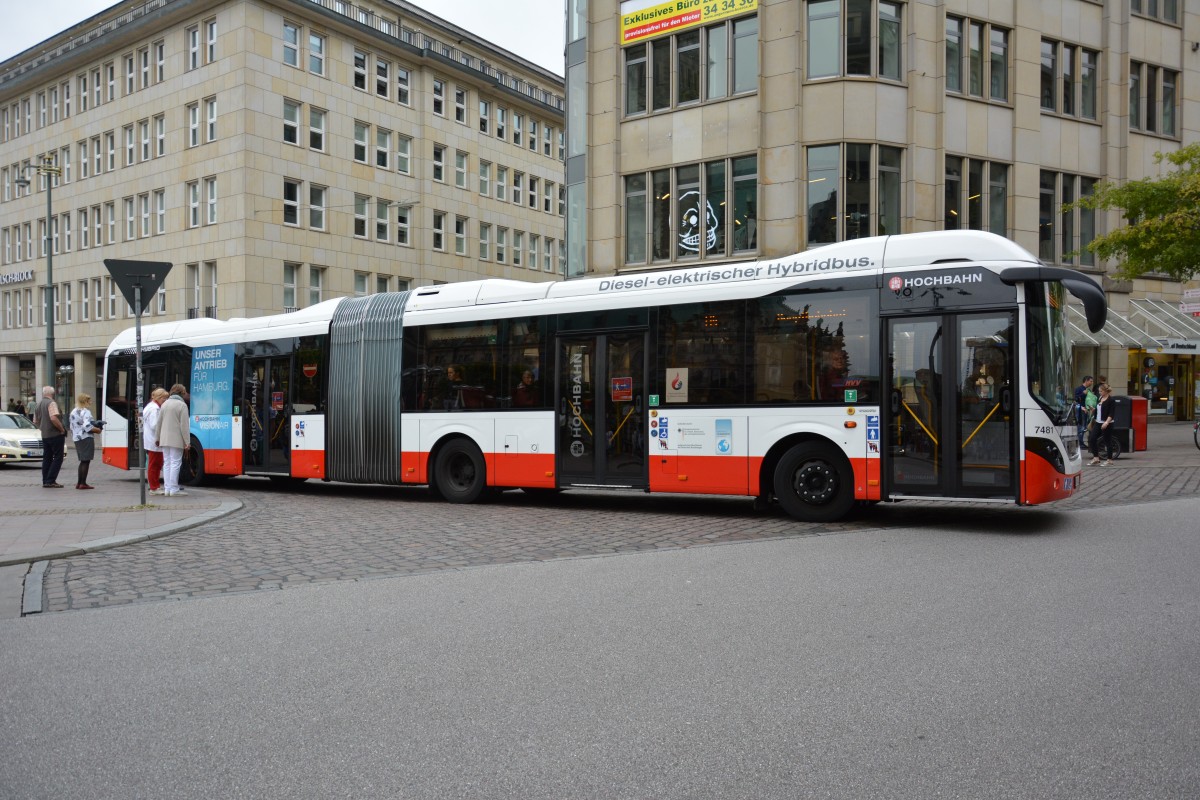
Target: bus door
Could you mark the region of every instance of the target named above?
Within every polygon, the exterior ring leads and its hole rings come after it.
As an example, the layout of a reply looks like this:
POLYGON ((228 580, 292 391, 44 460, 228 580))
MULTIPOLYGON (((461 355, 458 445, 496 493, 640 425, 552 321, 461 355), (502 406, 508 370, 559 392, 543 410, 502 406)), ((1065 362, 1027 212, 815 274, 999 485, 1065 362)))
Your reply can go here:
POLYGON ((561 336, 558 341, 557 399, 558 407, 557 468, 560 486, 612 486, 642 488, 647 486, 644 420, 646 405, 646 334, 641 331, 561 336))
POLYGON ((249 357, 245 359, 243 426, 243 470, 247 473, 290 473, 290 357, 285 355, 270 357, 249 357))
POLYGON ((1011 312, 985 312, 888 319, 887 330, 890 371, 887 392, 886 488, 888 496, 971 497, 1011 500, 1017 498, 1019 450, 1015 432, 1016 414, 1014 317, 1011 312))

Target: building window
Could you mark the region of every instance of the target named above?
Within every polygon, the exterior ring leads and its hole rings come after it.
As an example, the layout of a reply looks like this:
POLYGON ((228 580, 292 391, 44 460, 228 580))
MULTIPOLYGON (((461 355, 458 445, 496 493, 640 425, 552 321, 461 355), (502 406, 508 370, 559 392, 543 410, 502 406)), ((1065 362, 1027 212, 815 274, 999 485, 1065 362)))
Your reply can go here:
POLYGON ((205 63, 211 63, 216 60, 215 49, 217 37, 217 24, 215 19, 210 19, 205 22, 205 63))
POLYGON ((411 137, 400 135, 397 138, 397 171, 401 174, 411 174, 411 150, 412 142, 411 137))
POLYGON ((310 108, 309 139, 309 146, 312 150, 323 152, 324 146, 326 111, 314 108, 310 108))
POLYGON ((165 155, 165 115, 160 114, 154 118, 155 140, 155 157, 160 157, 165 155))
POLYGON ((531 233, 529 237, 529 243, 527 265, 529 269, 535 270, 539 269, 539 259, 538 255, 540 240, 539 236, 531 233))
POLYGON ((125 97, 133 94, 135 87, 135 77, 136 69, 134 56, 130 54, 125 57, 125 97))
POLYGON ((432 179, 437 182, 445 182, 444 174, 445 162, 445 145, 436 144, 433 146, 432 179))
POLYGON ((507 136, 507 109, 498 105, 495 110, 495 137, 501 140, 505 140, 507 136))
MULTIPOLYGON (((155 82, 159 83, 163 82, 165 75, 165 43, 161 41, 154 44, 155 70, 155 82)), ((96 104, 99 105, 99 89, 97 85, 96 90, 96 104)), ((98 73, 95 74, 98 82, 98 73)))
POLYGON ((377 129, 376 136, 375 165, 380 168, 390 170, 390 164, 392 132, 382 129, 377 129))
POLYGON ((456 86, 455 91, 455 121, 460 124, 467 125, 467 90, 456 86))
POLYGON ((1178 9, 1178 0, 1131 0, 1130 5, 1131 11, 1138 15, 1146 16, 1174 24, 1179 22, 1178 9))
POLYGON ((1004 102, 1008 102, 1008 53, 1009 31, 987 23, 948 15, 946 24, 947 91, 1004 102))
POLYGON ((150 120, 143 120, 138 123, 140 144, 140 160, 145 161, 149 160, 151 152, 150 120))
POLYGON ((390 291, 390 276, 376 276, 375 293, 385 293, 390 291))
POLYGON ((445 213, 441 211, 434 211, 433 214, 432 234, 432 248, 437 251, 445 251, 445 213))
POLYGON ((456 151, 455 158, 455 184, 457 188, 467 189, 468 158, 468 154, 462 151, 456 151))
POLYGON ((554 183, 547 180, 544 187, 543 202, 543 211, 546 213, 553 213, 553 207, 554 183))
POLYGON ((867 76, 899 80, 902 74, 901 54, 901 4, 881 0, 810 0, 807 7, 808 43, 807 77, 811 79, 844 75, 867 76))
POLYGON ((406 106, 410 105, 410 70, 397 66, 397 102, 402 105, 406 106))
POLYGON ((215 224, 217 221, 217 181, 216 177, 209 177, 204 180, 205 186, 206 219, 205 224, 215 224))
POLYGON ((390 99, 391 80, 390 75, 391 67, 390 62, 376 57, 376 86, 375 90, 377 95, 386 99, 390 99))
POLYGON ((524 233, 521 231, 513 231, 512 254, 512 262, 513 266, 521 266, 524 247, 524 233))
POLYGON ((512 120, 513 142, 516 146, 521 146, 523 142, 523 122, 524 118, 522 114, 514 112, 512 120))
POLYGON ((326 39, 322 35, 310 32, 309 37, 309 72, 315 75, 322 76, 325 74, 325 45, 326 39))
POLYGON ((150 197, 149 193, 143 193, 138 196, 139 214, 140 222, 139 237, 143 238, 151 236, 151 229, 150 197))
POLYGON ((322 301, 323 293, 323 288, 324 268, 315 266, 310 266, 309 273, 309 305, 316 305, 322 301))
POLYGON ((523 200, 523 193, 524 173, 518 171, 514 171, 513 176, 513 187, 512 202, 517 205, 521 204, 523 200))
MULTIPOLYGON (((154 192, 155 220, 155 234, 160 235, 165 233, 165 217, 166 213, 165 194, 165 190, 160 189, 154 192)), ((99 234, 99 230, 97 226, 97 237, 99 234)))
POLYGON ((283 186, 283 221, 285 225, 290 225, 295 226, 299 224, 299 202, 300 182, 294 180, 284 179, 283 186))
POLYGON ((139 65, 140 84, 139 88, 144 89, 148 88, 150 84, 150 52, 148 47, 140 49, 138 53, 139 65))
POLYGON ((1045 111, 1096 120, 1097 96, 1097 84, 1099 52, 1049 40, 1041 40, 1041 81, 1040 88, 1041 108, 1045 111))
POLYGON ((491 105, 489 101, 480 98, 478 105, 479 115, 479 130, 481 134, 490 135, 490 123, 491 105))
POLYGON ((1096 237, 1096 215, 1094 209, 1064 207, 1083 197, 1092 195, 1097 181, 1093 178, 1041 170, 1039 185, 1039 258, 1046 263, 1075 264, 1077 257, 1081 265, 1095 266, 1095 256, 1085 248, 1096 237))
POLYGON ((189 71, 197 68, 200 64, 200 35, 199 26, 192 26, 186 29, 186 35, 188 51, 187 62, 187 68, 189 71))
POLYGON ((445 84, 443 80, 435 78, 432 82, 432 109, 434 114, 440 116, 445 116, 445 111, 444 105, 445 101, 445 84))
POLYGON ((357 297, 362 297, 367 295, 368 283, 369 274, 361 272, 355 272, 353 279, 353 294, 357 297))
POLYGON ((200 225, 200 193, 198 180, 186 183, 186 191, 188 203, 188 228, 194 228, 200 225))
MULTIPOLYGON (((681 33, 624 48, 625 78, 624 110, 627 116, 645 113, 648 109, 657 112, 706 100, 720 99, 730 95, 756 91, 758 75, 758 21, 755 15, 681 33)), ((549 131, 547 127, 545 155, 549 155, 549 131)))
POLYGON ((496 177, 496 199, 502 201, 507 201, 507 179, 508 169, 504 166, 497 166, 496 177))
POLYGON ((217 106, 215 98, 208 98, 204 101, 206 112, 206 142, 210 142, 215 141, 216 137, 217 106))
POLYGON ((106 170, 110 172, 115 169, 115 145, 116 139, 115 132, 111 131, 105 134, 106 157, 106 170))
POLYGON ((1156 66, 1130 61, 1129 101, 1129 124, 1131 129, 1173 137, 1177 136, 1178 98, 1179 73, 1156 66))
POLYGON ((359 50, 355 50, 353 56, 353 87, 359 90, 366 91, 367 87, 367 69, 368 57, 366 53, 359 50))
POLYGON ((491 185, 490 187, 491 171, 491 163, 486 161, 480 160, 479 165, 479 194, 486 197, 490 197, 491 185))
POLYGON ((300 104, 295 101, 284 99, 283 104, 283 142, 290 144, 298 144, 299 134, 299 126, 300 104))
POLYGON ((124 166, 128 167, 134 164, 136 160, 136 150, 134 130, 133 125, 128 125, 123 129, 125 145, 125 161, 124 166))
POLYGON ((283 290, 283 311, 288 312, 296 310, 296 294, 297 278, 301 265, 297 263, 285 262, 283 266, 283 278, 282 282, 283 290))
POLYGON ((376 205, 375 240, 386 243, 390 241, 389 210, 389 205, 388 201, 381 199, 376 199, 376 205))
POLYGON ((455 254, 463 256, 467 256, 467 237, 468 219, 458 215, 455 219, 455 254))
POLYGON ((396 216, 397 244, 403 246, 410 246, 410 228, 409 223, 411 207, 407 206, 398 206, 396 209, 396 216))
POLYGON ((944 228, 948 230, 963 229, 986 230, 1002 236, 1008 236, 1008 195, 1009 165, 955 156, 947 156, 945 163, 945 199, 944 228))
POLYGON ((539 125, 537 121, 531 118, 529 124, 528 149, 536 153, 539 136, 539 125))
POLYGON ((809 246, 863 237, 898 233, 900 217, 900 166, 902 151, 897 148, 848 143, 808 148, 807 202, 809 246))
POLYGON ((188 148, 198 146, 200 140, 199 135, 199 103, 192 103, 187 106, 188 126, 188 148))
POLYGON ((496 252, 496 263, 505 263, 507 258, 507 239, 508 229, 505 227, 497 227, 496 252))
POLYGON ((309 212, 309 227, 315 230, 325 230, 325 212, 327 188, 322 186, 310 185, 309 200, 310 205, 309 212))
POLYGON ((479 223, 479 242, 478 244, 480 260, 487 261, 491 259, 491 225, 486 223, 479 223))
POLYGON ((354 212, 353 233, 354 237, 365 238, 367 231, 367 216, 370 199, 367 195, 354 194, 354 212))
POLYGON ((354 127, 353 160, 362 163, 367 163, 367 154, 369 133, 370 125, 355 120, 354 127))
POLYGON ((528 183, 528 207, 537 211, 539 194, 539 179, 530 175, 528 183))
POLYGON ((757 160, 754 155, 697 164, 692 164, 625 176, 625 260, 627 264, 654 263, 725 257, 733 253, 757 250, 757 160))

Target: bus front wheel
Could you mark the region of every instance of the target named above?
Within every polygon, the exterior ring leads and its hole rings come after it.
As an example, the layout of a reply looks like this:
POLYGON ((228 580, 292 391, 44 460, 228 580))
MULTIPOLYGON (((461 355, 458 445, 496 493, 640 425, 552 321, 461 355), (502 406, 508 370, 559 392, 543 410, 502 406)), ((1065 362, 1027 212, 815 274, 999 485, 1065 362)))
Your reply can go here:
POLYGON ((844 457, 829 446, 810 442, 794 446, 783 455, 776 468, 774 478, 774 492, 782 508, 793 517, 804 522, 830 522, 844 517, 852 508, 854 500, 852 470, 844 457))
POLYGON ((464 439, 456 439, 447 443, 438 453, 435 465, 434 484, 437 494, 447 501, 453 503, 471 503, 479 499, 486 487, 486 470, 482 454, 472 442, 464 439))

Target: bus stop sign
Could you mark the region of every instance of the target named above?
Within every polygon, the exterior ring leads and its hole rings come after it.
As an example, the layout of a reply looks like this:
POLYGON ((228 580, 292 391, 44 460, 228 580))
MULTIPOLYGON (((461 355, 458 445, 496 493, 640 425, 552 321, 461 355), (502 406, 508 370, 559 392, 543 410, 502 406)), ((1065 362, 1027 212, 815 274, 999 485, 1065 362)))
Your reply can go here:
POLYGON ((141 287, 141 311, 144 312, 148 305, 147 299, 154 296, 158 289, 163 283, 173 264, 169 262, 161 262, 115 259, 104 259, 104 264, 130 306, 137 309, 138 305, 135 301, 136 294, 135 289, 141 287))

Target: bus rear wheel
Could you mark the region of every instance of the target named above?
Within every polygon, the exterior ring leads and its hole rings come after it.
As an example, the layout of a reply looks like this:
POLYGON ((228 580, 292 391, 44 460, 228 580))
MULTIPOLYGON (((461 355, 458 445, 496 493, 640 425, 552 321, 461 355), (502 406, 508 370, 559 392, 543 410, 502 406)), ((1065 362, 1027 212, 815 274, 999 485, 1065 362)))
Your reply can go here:
POLYGON ((482 454, 474 444, 464 439, 456 439, 447 443, 438 453, 435 464, 434 485, 436 492, 445 500, 452 503, 472 503, 479 499, 486 487, 486 470, 482 454))
POLYGON ((828 446, 816 443, 803 443, 793 447, 784 454, 777 465, 774 476, 774 492, 782 508, 795 519, 807 522, 826 522, 838 520, 849 512, 854 502, 852 469, 844 457, 828 446))
POLYGON ((195 437, 191 437, 191 447, 184 453, 179 476, 179 485, 201 486, 208 482, 204 467, 204 453, 203 448, 195 437))

